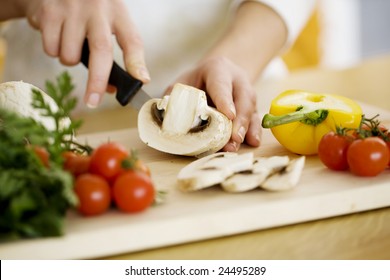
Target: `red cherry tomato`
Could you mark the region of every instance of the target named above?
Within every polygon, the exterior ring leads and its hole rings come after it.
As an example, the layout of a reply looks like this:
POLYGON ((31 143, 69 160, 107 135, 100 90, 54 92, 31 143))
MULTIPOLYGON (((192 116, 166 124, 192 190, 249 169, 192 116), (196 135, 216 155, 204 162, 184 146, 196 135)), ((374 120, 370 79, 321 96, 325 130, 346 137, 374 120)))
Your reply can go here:
POLYGON ((154 201, 155 192, 152 181, 145 173, 129 170, 119 176, 115 181, 113 187, 113 195, 114 201, 116 205, 121 211, 128 212, 138 212, 144 210, 150 206, 154 201))
MULTIPOLYGON (((387 141, 386 143, 388 147, 389 152, 390 154, 390 141, 387 141)), ((390 166, 390 156, 389 159, 388 166, 390 166)))
POLYGON ((352 141, 351 137, 338 134, 334 132, 329 132, 323 136, 319 144, 318 149, 318 155, 323 164, 329 168, 333 170, 344 170, 348 169, 347 155, 347 151, 352 141))
POLYGON ((110 142, 101 145, 95 149, 92 153, 91 158, 90 169, 89 169, 91 173, 97 174, 102 176, 108 180, 111 180, 117 176, 121 172, 122 168, 122 162, 129 154, 125 147, 117 143, 110 142))
MULTIPOLYGON (((385 133, 385 137, 383 138, 389 150, 389 154, 390 152, 390 132, 386 127, 385 133)), ((389 161, 388 166, 390 166, 390 158, 389 161)))
POLYGON ((91 157, 87 155, 80 155, 75 153, 71 151, 67 151, 62 154, 62 155, 64 159, 63 168, 71 173, 76 177, 80 175, 88 172, 91 160, 91 157))
POLYGON ((79 200, 79 204, 78 209, 80 213, 86 216, 90 216, 97 215, 104 213, 110 207, 111 201, 110 187, 105 179, 98 175, 88 173, 84 173, 77 177, 75 181, 75 186, 74 190, 79 200))
POLYGON ((39 146, 33 146, 33 149, 35 153, 38 157, 42 163, 45 167, 49 167, 49 161, 50 155, 46 148, 39 146))
POLYGON ((390 156, 388 147, 384 141, 378 137, 367 137, 369 138, 355 140, 349 147, 347 153, 347 159, 351 172, 359 176, 375 176, 382 172, 388 165, 390 156))

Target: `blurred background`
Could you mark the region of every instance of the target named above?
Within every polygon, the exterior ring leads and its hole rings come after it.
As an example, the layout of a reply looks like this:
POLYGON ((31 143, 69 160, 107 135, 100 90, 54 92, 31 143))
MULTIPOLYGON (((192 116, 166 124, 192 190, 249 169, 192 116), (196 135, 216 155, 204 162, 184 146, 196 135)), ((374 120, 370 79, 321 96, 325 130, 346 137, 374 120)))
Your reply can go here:
MULTIPOLYGON (((288 53, 283 57, 290 70, 300 69, 310 67, 345 68, 352 66, 365 59, 375 56, 390 54, 390 36, 388 36, 387 31, 390 24, 390 17, 387 16, 390 9, 390 0, 318 0, 318 6, 301 35, 288 53)), ((0 23, 0 81, 2 81, 4 68, 4 62, 6 55, 7 44, 2 35, 2 29, 6 28, 7 23, 0 23)))
POLYGON ((390 1, 386 0, 319 0, 317 7, 313 15, 292 49, 284 57, 290 69, 296 69, 315 66, 330 68, 344 68, 352 66, 362 60, 372 57, 390 53, 390 38, 387 33, 390 22, 388 15, 390 8, 390 1))

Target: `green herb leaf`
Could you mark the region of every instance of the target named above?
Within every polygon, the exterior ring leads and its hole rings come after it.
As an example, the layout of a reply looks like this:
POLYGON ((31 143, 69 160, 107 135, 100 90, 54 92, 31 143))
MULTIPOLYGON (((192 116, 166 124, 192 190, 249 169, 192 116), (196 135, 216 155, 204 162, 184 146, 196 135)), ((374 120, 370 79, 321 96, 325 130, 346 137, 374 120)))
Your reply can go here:
MULTIPOLYGON (((58 77, 56 83, 46 82, 47 92, 57 104, 59 109, 55 110, 48 104, 39 90, 33 90, 33 101, 32 106, 39 111, 42 116, 51 117, 55 121, 56 129, 49 132, 43 125, 31 118, 22 117, 5 109, 0 109, 0 236, 0 240, 8 240, 29 237, 56 236, 63 234, 64 218, 68 209, 77 205, 77 197, 73 190, 73 176, 62 169, 62 152, 75 143, 73 139, 74 131, 81 126, 81 121, 71 121, 68 126, 60 125, 71 116, 71 111, 75 108, 77 100, 70 95, 74 87, 69 74, 65 72, 58 77), (45 167, 39 157, 31 146, 41 146, 50 152, 49 168, 45 167)), ((78 148, 83 147, 79 143, 78 148)))

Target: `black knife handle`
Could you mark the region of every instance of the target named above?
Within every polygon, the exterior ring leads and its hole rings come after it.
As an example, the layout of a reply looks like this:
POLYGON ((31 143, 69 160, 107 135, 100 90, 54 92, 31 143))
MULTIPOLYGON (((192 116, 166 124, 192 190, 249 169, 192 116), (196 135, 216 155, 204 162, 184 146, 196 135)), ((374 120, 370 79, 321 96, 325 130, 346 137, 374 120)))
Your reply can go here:
MULTIPOLYGON (((117 101, 123 106, 127 105, 138 91, 139 91, 143 84, 140 80, 136 79, 124 70, 114 61, 113 62, 109 78, 109 84, 115 86, 117 90, 116 97, 117 101)), ((89 48, 88 41, 89 40, 85 39, 82 50, 81 61, 88 69, 89 57, 90 53, 89 48)))

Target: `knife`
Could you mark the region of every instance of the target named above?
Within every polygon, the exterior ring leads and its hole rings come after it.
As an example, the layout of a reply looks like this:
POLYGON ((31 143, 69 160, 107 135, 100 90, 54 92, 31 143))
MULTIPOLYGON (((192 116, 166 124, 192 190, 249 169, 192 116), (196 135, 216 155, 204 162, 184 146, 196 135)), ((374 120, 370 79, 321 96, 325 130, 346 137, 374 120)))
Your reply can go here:
MULTIPOLYGON (((129 102, 132 107, 138 110, 141 108, 144 103, 151 99, 151 98, 146 92, 142 90, 143 82, 133 77, 127 72, 123 69, 113 60, 113 63, 109 78, 109 84, 115 86, 117 90, 116 97, 117 101, 123 106, 126 106, 129 102)), ((88 69, 89 58, 90 52, 87 38, 84 40, 81 57, 81 61, 88 69)))

